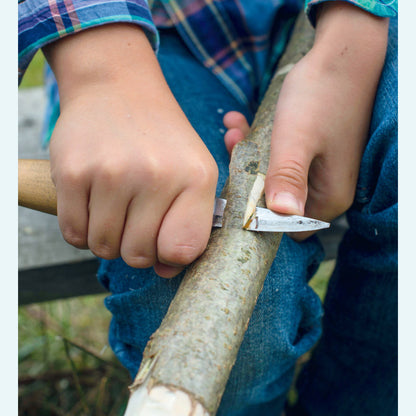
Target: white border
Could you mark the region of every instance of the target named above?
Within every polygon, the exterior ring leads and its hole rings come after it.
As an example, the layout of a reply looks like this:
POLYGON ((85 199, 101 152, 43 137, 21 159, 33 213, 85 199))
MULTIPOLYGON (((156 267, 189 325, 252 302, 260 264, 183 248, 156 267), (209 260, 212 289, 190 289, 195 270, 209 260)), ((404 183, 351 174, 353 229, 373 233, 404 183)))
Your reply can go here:
POLYGON ((2 382, 1 395, 1 400, 4 405, 4 414, 13 415, 18 415, 18 385, 17 368, 18 362, 17 355, 18 351, 17 338, 17 307, 18 303, 17 286, 18 282, 17 267, 17 239, 18 235, 17 206, 17 101, 17 1, 7 1, 2 3, 1 9, 3 18, 1 26, 1 38, 0 50, 2 56, 0 70, 1 80, 0 109, 1 143, 1 187, 2 191, 1 212, 1 229, 0 250, 2 262, 1 279, 2 294, 0 303, 1 329, 2 336, 1 347, 1 367, 7 376, 7 382, 2 382))
POLYGON ((414 377, 416 369, 416 345, 415 320, 416 290, 415 245, 416 229, 415 225, 416 189, 415 183, 416 171, 416 106, 414 101, 416 96, 415 80, 416 74, 415 40, 416 6, 414 2, 405 0, 400 3, 399 10, 399 416, 416 415, 416 406, 414 384, 414 377))

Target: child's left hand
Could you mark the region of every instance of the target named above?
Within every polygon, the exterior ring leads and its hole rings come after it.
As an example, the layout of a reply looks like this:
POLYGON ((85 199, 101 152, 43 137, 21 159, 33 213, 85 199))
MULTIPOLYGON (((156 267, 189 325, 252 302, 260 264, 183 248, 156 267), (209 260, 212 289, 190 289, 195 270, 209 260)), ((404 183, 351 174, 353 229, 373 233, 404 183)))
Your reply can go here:
MULTIPOLYGON (((267 207, 276 212, 301 215, 330 221, 342 214, 351 206, 354 197, 362 154, 367 139, 374 98, 386 51, 388 21, 374 16, 346 3, 332 3, 323 5, 318 16, 315 43, 310 52, 296 64, 287 76, 282 87, 276 109, 271 145, 271 156, 265 184, 265 190, 267 207)), ((225 136, 225 143, 229 150, 248 133, 249 127, 244 117, 235 111, 224 116, 224 123, 228 130, 225 136)), ((311 232, 296 234, 295 239, 301 240, 310 236, 311 232)))

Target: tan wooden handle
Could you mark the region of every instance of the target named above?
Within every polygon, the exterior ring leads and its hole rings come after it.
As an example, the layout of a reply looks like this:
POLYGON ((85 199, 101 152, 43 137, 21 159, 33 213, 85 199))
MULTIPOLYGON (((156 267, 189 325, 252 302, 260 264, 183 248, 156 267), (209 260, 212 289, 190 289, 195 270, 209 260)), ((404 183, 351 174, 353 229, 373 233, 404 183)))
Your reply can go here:
POLYGON ((50 175, 50 162, 46 160, 19 159, 18 166, 18 201, 19 205, 50 214, 57 215, 57 204, 56 189, 50 175))

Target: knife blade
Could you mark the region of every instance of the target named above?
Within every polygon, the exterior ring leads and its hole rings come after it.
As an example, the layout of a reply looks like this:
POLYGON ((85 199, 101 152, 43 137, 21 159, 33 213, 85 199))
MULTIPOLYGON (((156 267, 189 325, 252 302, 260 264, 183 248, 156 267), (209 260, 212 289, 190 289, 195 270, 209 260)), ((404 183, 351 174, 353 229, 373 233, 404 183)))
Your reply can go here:
MULTIPOLYGON (((256 210, 249 220, 242 228, 252 231, 265 232, 293 232, 314 231, 330 227, 330 223, 306 217, 295 215, 289 215, 279 214, 265 208, 256 207, 256 210)), ((213 226, 218 228, 222 227, 223 216, 227 201, 221 198, 216 198, 213 219, 213 226)))

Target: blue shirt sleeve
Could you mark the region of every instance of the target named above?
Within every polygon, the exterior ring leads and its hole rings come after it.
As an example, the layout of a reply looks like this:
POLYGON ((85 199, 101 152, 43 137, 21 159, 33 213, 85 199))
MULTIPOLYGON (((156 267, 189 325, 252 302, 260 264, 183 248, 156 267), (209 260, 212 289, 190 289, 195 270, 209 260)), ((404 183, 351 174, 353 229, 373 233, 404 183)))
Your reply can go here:
POLYGON ((114 22, 129 22, 141 26, 145 32, 153 48, 157 50, 159 41, 157 29, 153 23, 147 0, 19 0, 18 9, 18 49, 19 83, 27 67, 37 50, 49 43, 66 36, 88 28, 114 22))
POLYGON ((315 26, 316 20, 316 6, 324 2, 331 1, 343 1, 352 4, 365 10, 375 15, 382 17, 393 17, 397 16, 398 8, 398 0, 305 0, 305 11, 311 23, 315 26))

